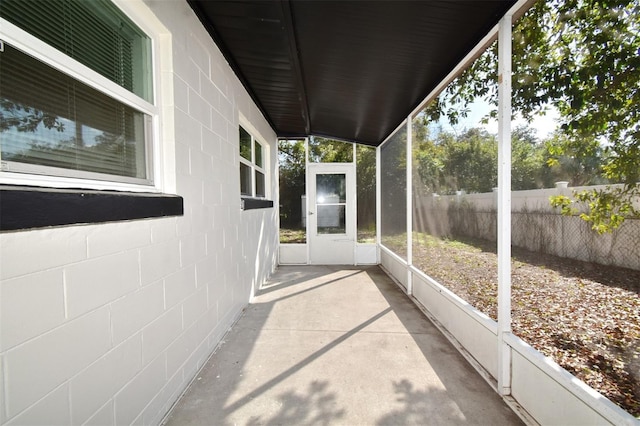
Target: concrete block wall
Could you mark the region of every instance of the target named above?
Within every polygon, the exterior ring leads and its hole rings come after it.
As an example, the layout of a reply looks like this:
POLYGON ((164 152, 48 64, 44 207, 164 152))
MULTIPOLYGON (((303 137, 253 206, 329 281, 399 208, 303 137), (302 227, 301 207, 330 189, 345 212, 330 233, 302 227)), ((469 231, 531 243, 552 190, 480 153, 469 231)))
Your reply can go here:
POLYGON ((158 424, 215 348, 250 299, 256 287, 275 269, 277 245, 277 209, 240 210, 238 127, 242 119, 268 146, 268 167, 271 196, 277 206, 276 168, 277 138, 185 1, 130 1, 166 28, 162 48, 170 52, 173 60, 163 65, 165 92, 174 94, 162 100, 164 136, 171 141, 176 154, 164 159, 166 169, 174 175, 176 193, 184 197, 185 215, 177 217, 0 233, 0 424, 158 424))

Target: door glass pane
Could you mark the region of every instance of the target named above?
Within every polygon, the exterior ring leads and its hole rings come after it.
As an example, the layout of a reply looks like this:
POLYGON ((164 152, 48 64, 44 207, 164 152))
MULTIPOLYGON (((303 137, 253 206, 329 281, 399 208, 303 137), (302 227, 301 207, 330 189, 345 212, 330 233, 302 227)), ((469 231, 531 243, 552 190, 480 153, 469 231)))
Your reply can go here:
POLYGON ((346 234, 346 223, 345 219, 346 205, 317 205, 317 230, 318 234, 346 234))
POLYGON ((318 174, 316 177, 316 199, 317 204, 327 204, 346 203, 346 178, 345 174, 318 174))
POLYGON ((316 174, 316 200, 317 222, 317 230, 318 234, 346 234, 345 215, 346 209, 346 174, 316 174))

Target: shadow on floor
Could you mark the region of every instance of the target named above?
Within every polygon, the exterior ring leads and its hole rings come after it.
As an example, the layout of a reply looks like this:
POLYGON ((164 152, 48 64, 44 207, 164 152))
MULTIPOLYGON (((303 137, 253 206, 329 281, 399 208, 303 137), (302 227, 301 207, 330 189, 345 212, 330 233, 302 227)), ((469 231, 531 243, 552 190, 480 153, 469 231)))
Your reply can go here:
POLYGON ((223 425, 232 424, 255 425, 343 424, 347 425, 434 424, 521 424, 517 417, 384 272, 377 266, 366 268, 302 266, 298 267, 280 267, 270 282, 264 285, 165 421, 166 425, 223 425))

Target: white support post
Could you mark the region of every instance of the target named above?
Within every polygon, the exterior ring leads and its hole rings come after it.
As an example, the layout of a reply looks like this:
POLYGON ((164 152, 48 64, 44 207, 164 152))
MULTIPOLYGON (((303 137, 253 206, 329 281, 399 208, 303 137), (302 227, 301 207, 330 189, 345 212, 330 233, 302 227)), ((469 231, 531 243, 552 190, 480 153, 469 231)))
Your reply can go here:
POLYGON ((498 154, 498 200, 497 204, 498 242, 497 247, 498 257, 498 392, 502 395, 511 395, 511 349, 505 342, 505 337, 511 333, 511 113, 511 95, 512 15, 506 14, 499 23, 498 44, 498 94, 499 98, 498 109, 498 137, 499 141, 498 154))
POLYGON ((381 262, 380 248, 381 244, 381 191, 381 145, 376 148, 376 261, 379 265, 381 262))
POLYGON ((411 267, 413 263, 412 246, 412 239, 413 241, 412 230, 413 206, 412 199, 412 121, 411 116, 408 115, 406 127, 406 180, 406 208, 407 252, 407 294, 412 295, 413 293, 412 276, 411 267))
POLYGON ((306 254, 307 264, 311 264, 310 253, 310 243, 309 245, 310 238, 308 233, 309 231, 309 215, 310 205, 309 192, 310 184, 309 161, 309 137, 305 137, 305 195, 305 210, 304 214, 306 218, 305 222, 306 248, 306 254))
POLYGON ((355 181, 355 190, 353 196, 354 200, 353 207, 355 209, 354 220, 355 221, 354 226, 355 231, 354 236, 353 253, 354 265, 358 264, 358 225, 358 194, 357 159, 357 148, 356 143, 353 143, 352 152, 352 166, 354 171, 355 181))

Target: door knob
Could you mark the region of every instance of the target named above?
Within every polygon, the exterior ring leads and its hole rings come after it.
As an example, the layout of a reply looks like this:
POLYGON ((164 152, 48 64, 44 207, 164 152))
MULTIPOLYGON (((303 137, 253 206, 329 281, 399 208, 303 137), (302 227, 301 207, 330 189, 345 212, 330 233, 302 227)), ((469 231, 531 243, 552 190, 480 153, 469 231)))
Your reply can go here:
POLYGON ((312 215, 315 213, 311 211, 307 212, 310 214, 308 215, 312 215))

